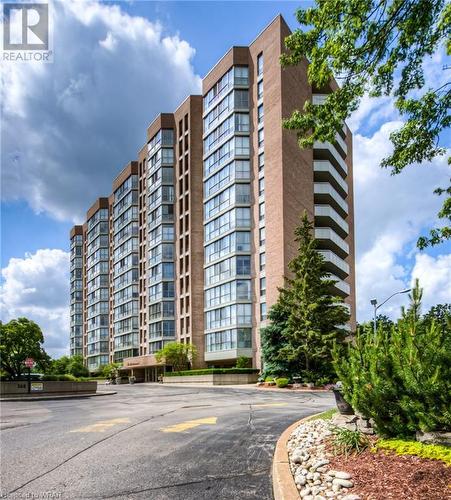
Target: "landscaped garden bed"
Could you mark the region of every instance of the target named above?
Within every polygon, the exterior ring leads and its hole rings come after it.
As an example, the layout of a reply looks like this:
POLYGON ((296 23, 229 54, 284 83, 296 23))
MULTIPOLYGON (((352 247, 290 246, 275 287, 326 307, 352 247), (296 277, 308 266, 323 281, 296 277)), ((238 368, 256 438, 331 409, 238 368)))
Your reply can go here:
POLYGON ((293 432, 287 444, 291 471, 300 497, 306 500, 320 500, 331 498, 346 500, 384 500, 388 499, 429 500, 441 500, 450 497, 449 485, 451 481, 451 449, 441 446, 420 444, 416 442, 396 440, 385 440, 337 427, 329 412, 324 417, 302 422, 293 432))

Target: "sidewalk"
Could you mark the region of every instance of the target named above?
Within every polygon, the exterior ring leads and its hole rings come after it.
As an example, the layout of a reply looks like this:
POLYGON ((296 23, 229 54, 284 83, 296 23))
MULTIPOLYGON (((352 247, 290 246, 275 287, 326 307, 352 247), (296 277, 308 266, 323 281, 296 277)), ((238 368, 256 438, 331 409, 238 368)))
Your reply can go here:
POLYGON ((117 394, 117 391, 97 391, 99 392, 88 394, 78 393, 64 394, 56 394, 31 395, 22 394, 15 396, 9 395, 5 397, 0 397, 0 402, 25 401, 41 401, 54 400, 77 399, 95 397, 111 395, 117 394))
POLYGON ((169 383, 165 382, 164 384, 157 384, 162 386, 177 387, 186 387, 197 388, 201 387, 216 388, 226 388, 249 389, 264 392, 266 391, 271 392, 277 392, 281 393, 285 392, 294 393, 330 393, 330 391, 322 389, 310 389, 306 388, 300 389, 294 389, 271 387, 258 386, 255 384, 247 384, 225 385, 215 385, 208 383, 169 383))

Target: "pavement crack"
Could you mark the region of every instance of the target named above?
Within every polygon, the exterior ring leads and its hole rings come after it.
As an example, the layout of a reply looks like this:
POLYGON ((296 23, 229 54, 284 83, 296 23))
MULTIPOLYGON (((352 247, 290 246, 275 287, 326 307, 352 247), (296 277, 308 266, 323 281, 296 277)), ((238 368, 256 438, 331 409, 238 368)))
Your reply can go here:
POLYGON ((213 481, 234 479, 238 477, 255 476, 266 474, 268 474, 268 467, 263 469, 258 469, 254 471, 239 472, 231 474, 221 475, 206 475, 205 478, 164 485, 140 489, 126 490, 118 493, 99 496, 91 497, 87 497, 85 498, 106 499, 121 497, 125 495, 132 495, 171 488, 175 488, 213 481))
POLYGON ((62 462, 50 469, 29 480, 20 486, 8 492, 7 495, 15 493, 31 483, 51 473, 80 455, 98 445, 128 430, 157 418, 166 416, 177 411, 177 409, 173 409, 164 413, 152 416, 148 418, 135 423, 119 430, 93 443, 69 457, 62 462))
POLYGON ((249 407, 249 412, 248 421, 247 425, 251 428, 250 429, 252 433, 255 429, 255 428, 253 420, 253 411, 252 404, 250 404, 249 407))

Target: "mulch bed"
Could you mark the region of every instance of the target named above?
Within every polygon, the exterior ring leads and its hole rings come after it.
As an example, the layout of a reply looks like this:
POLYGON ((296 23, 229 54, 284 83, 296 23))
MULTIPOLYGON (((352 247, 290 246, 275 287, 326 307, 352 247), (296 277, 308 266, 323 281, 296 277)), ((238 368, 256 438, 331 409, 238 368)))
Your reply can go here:
POLYGON ((360 496, 362 500, 444 500, 451 499, 451 467, 446 466, 443 462, 436 460, 423 459, 418 457, 406 455, 398 456, 392 452, 380 451, 374 452, 367 450, 360 454, 347 457, 341 456, 335 456, 330 459, 330 467, 334 470, 342 470, 351 473, 354 486, 349 492, 360 496))

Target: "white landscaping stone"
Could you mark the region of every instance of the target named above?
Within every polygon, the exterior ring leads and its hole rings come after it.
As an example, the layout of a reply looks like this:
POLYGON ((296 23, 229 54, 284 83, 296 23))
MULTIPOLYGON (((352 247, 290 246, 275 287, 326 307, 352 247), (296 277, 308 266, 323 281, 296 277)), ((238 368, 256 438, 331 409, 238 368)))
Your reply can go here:
POLYGON ((343 497, 342 496, 342 500, 361 500, 361 499, 358 495, 350 494, 351 495, 347 495, 343 497))
POLYGON ((337 478, 344 479, 351 479, 352 475, 344 471, 336 471, 335 473, 335 477, 337 478))
POLYGON ((305 477, 306 476, 301 475, 297 475, 295 478, 295 483, 298 485, 303 486, 305 485, 307 481, 305 477))
POLYGON ((343 479, 337 478, 333 480, 333 485, 338 485, 346 488, 350 488, 353 487, 353 482, 346 479, 343 479))

